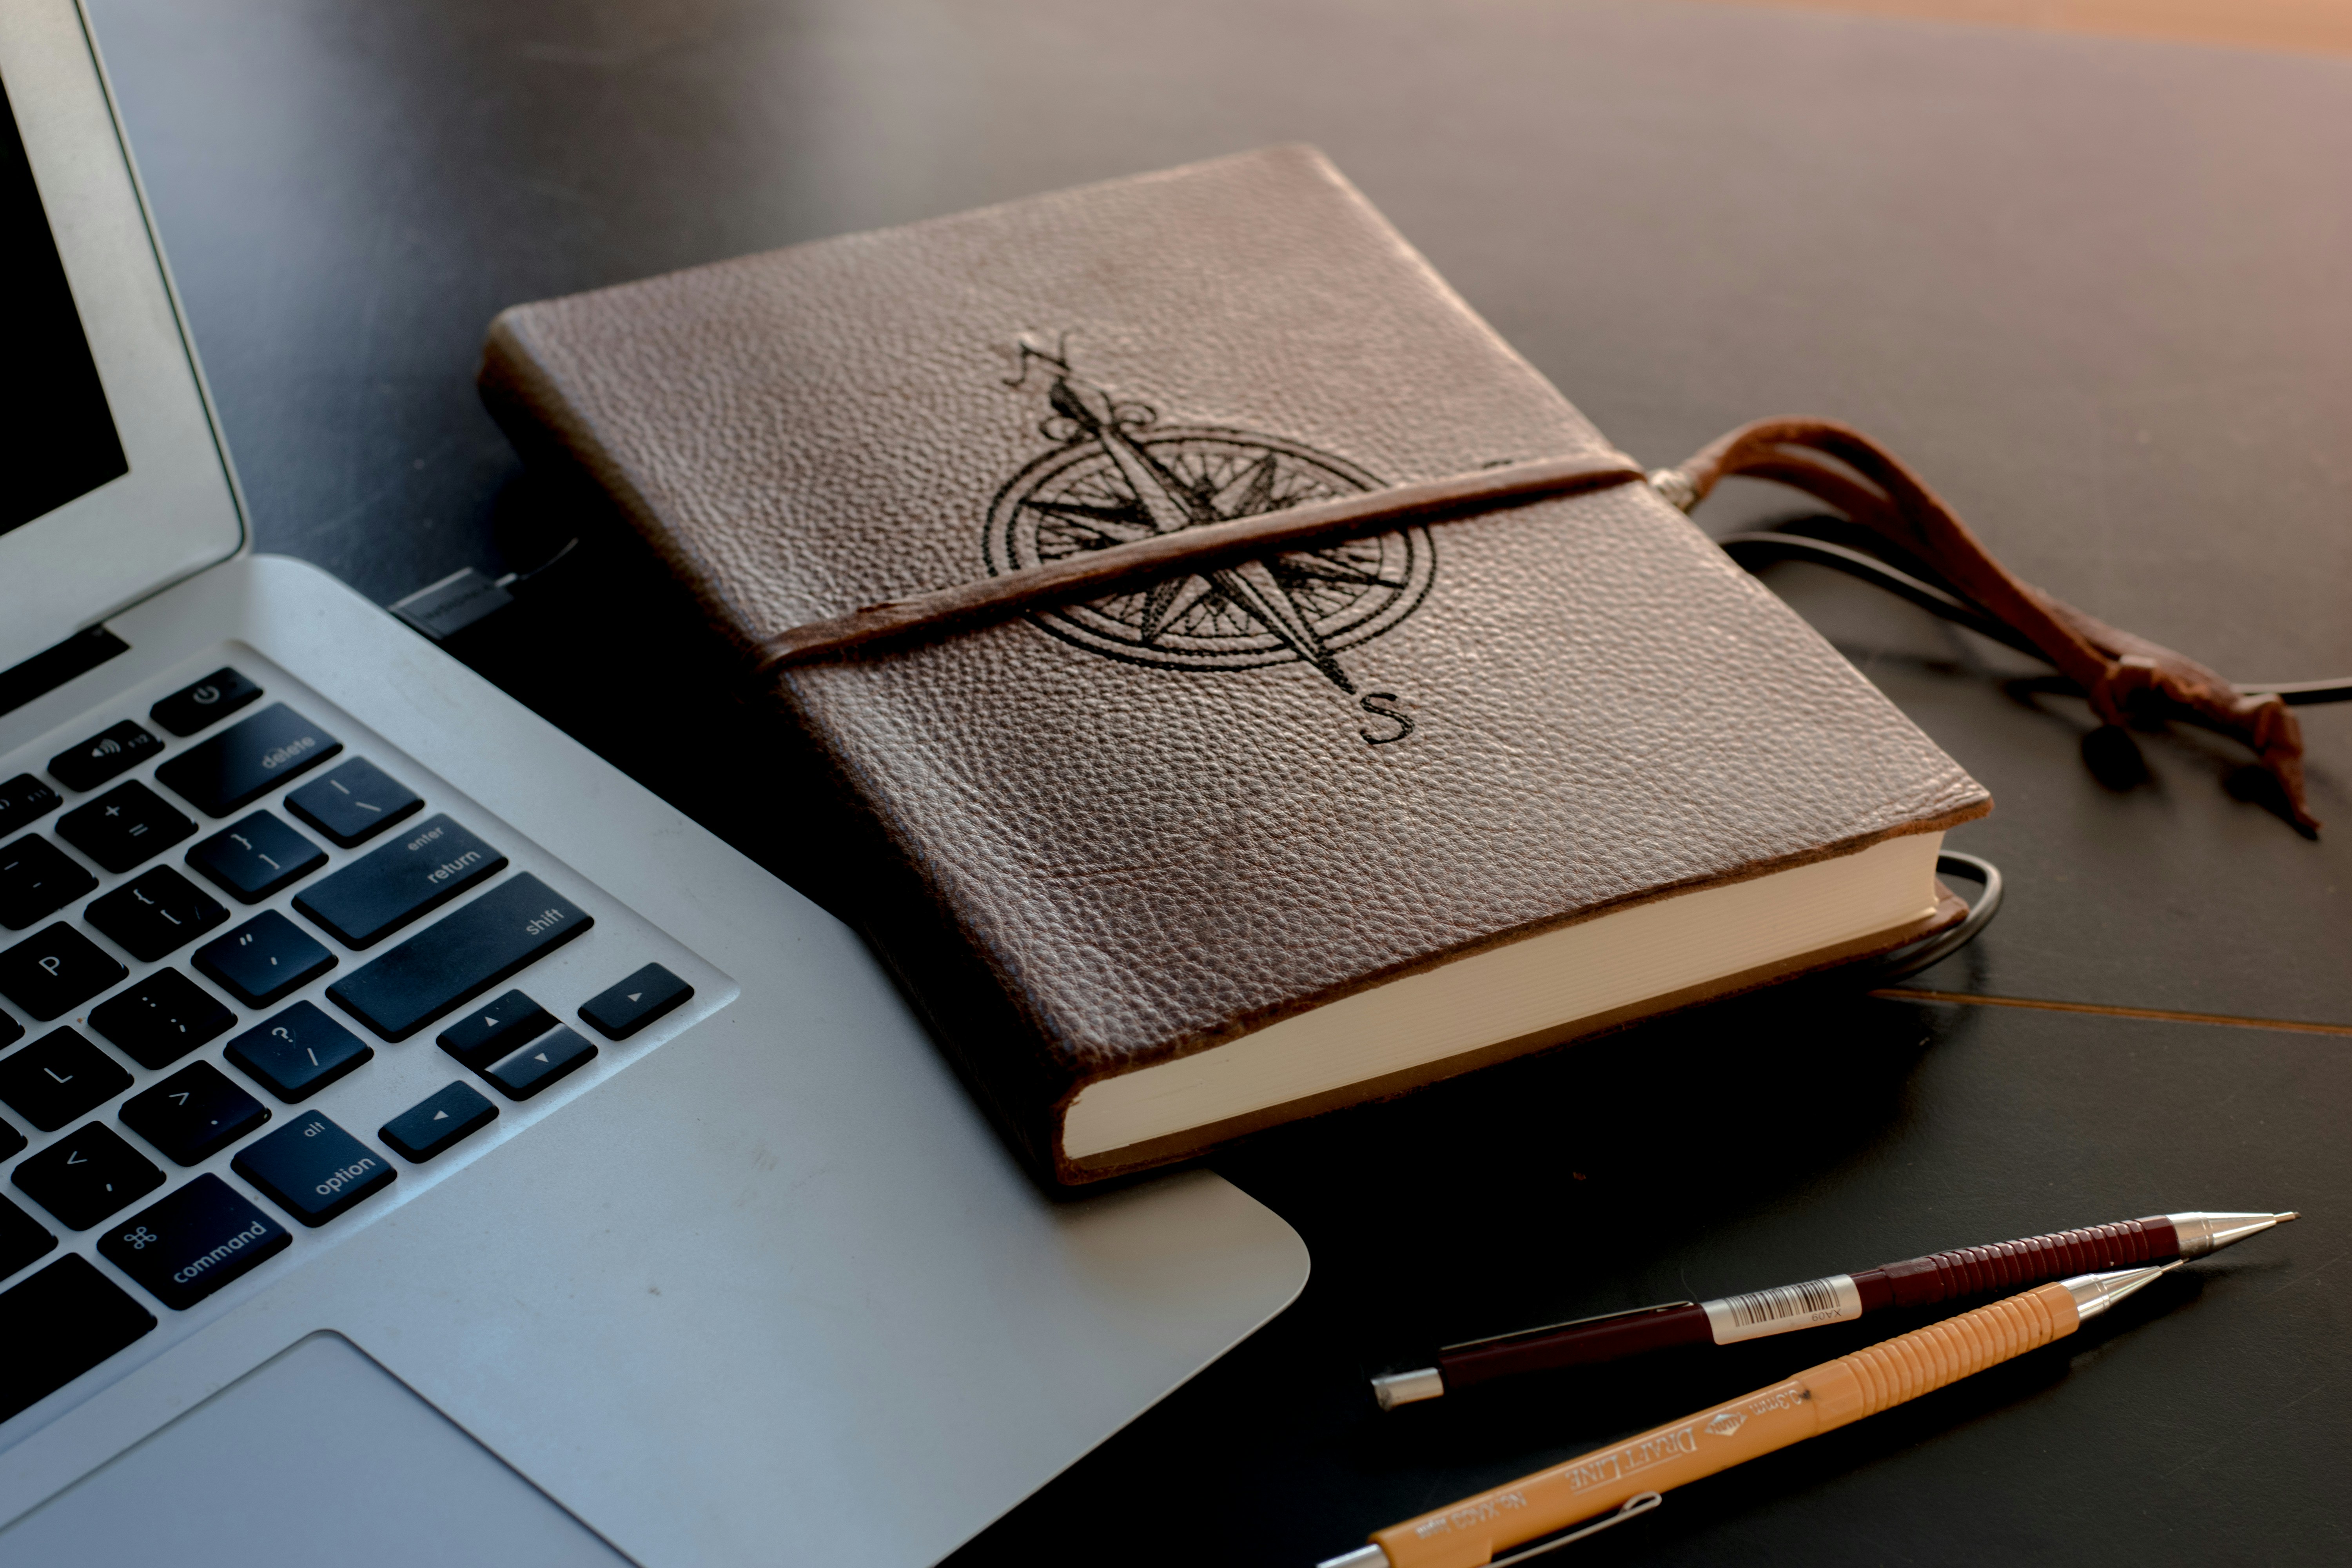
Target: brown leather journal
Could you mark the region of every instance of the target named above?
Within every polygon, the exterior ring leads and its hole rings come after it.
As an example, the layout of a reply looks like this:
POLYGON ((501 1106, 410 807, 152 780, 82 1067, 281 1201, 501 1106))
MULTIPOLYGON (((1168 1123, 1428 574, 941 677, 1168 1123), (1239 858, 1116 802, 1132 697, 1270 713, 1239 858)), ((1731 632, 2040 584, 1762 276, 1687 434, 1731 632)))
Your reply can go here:
POLYGON ((1247 1130, 1382 1095, 1685 1004, 1901 945, 1958 913, 1933 878, 1940 831, 1990 809, 1988 795, 1804 624, 1733 564, 1461 300, 1318 153, 1278 149, 745 258, 504 312, 491 327, 481 387, 526 456, 584 472, 651 543, 753 666, 808 642, 794 628, 925 593, 1027 573, 1047 584, 1012 618, 925 623, 887 643, 831 648, 763 676, 876 833, 868 933, 1011 1141, 1054 1183, 1077 1184, 1183 1157, 1247 1130), (1446 512, 1403 515, 1249 557, 1186 552, 1195 531, 1263 514, 1342 515, 1370 493, 1535 463, 1571 480, 1446 512), (1052 594, 1055 569, 1119 548, 1162 575, 1052 594))

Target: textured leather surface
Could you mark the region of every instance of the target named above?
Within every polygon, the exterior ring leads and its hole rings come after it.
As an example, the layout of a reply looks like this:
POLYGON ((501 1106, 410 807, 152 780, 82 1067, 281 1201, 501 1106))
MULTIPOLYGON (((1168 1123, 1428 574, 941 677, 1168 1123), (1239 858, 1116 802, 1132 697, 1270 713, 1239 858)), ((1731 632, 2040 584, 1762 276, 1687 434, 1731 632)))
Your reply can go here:
MULTIPOLYGON (((1644 486, 1631 485, 1436 529, 1426 597, 1388 631, 1336 655, 1353 692, 1301 660, 1216 670, 1158 668, 1009 623, 886 655, 787 672, 787 700, 919 883, 938 926, 885 942, 941 1032, 1034 1145, 1038 1117, 1088 1079, 1202 1047, 1394 974, 1630 901, 1745 876, 1981 815, 1988 796, 1822 641, 1644 486)), ((983 528, 999 490, 1055 446, 1044 373, 1018 344, 1051 344, 1112 405, 1150 404, 1160 427, 1222 427, 1299 442, 1385 484, 1439 478, 1492 463, 1612 451, 1596 430, 1465 306, 1317 153, 1286 148, 739 260, 506 312, 493 329, 484 391, 527 448, 555 442, 599 479, 738 643, 984 572, 983 528)))

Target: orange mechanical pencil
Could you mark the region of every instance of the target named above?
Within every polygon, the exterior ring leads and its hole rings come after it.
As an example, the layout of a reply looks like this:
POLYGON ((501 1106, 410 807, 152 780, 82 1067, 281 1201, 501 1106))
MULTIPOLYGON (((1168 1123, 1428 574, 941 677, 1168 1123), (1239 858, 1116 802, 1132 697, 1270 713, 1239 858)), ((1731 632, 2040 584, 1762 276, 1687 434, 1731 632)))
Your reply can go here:
POLYGON ((2044 1285, 1804 1371, 1776 1384, 1370 1535, 1371 1544, 1325 1561, 1317 1568, 1471 1568, 1514 1563, 1622 1521, 1657 1505, 1660 1493, 1895 1406, 2064 1336, 2180 1263, 2083 1275, 2044 1285), (1586 1519, 1596 1521, 1561 1536, 1554 1533, 1586 1519))

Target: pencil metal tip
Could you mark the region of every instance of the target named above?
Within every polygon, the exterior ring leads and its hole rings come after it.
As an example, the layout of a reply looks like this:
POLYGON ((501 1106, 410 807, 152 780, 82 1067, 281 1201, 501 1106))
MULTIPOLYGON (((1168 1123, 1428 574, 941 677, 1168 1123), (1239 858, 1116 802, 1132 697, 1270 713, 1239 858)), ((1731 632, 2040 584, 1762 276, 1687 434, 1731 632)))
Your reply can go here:
POLYGON ((2086 1274, 2059 1281, 2074 1298, 2079 1321, 2085 1321, 2101 1314, 2181 1265, 2179 1260, 2167 1265, 2086 1274))
POLYGON ((1433 1367, 1378 1375, 1370 1380, 1373 1394, 1381 1411, 1391 1410, 1402 1405, 1442 1397, 1445 1392, 1443 1376, 1438 1369, 1433 1367))
POLYGON ((1316 1568, 1389 1568, 1389 1560, 1383 1549, 1375 1543, 1368 1545, 1318 1563, 1316 1568))
POLYGON ((2179 1236, 2179 1256, 2185 1259, 2197 1258, 2299 1216, 2292 1211, 2282 1214, 2192 1211, 2167 1215, 2179 1236))

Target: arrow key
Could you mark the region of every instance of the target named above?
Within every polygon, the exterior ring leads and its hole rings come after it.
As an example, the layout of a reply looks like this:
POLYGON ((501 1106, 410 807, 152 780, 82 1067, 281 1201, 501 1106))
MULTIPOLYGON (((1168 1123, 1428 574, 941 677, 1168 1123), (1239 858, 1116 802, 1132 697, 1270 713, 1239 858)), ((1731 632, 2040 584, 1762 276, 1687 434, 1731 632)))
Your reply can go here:
POLYGON ((125 1101, 119 1113, 121 1121, 177 1164, 194 1165, 262 1126, 272 1115, 268 1108, 208 1063, 199 1060, 125 1101))
POLYGON ((478 1006, 437 1036, 439 1047, 462 1064, 477 1072, 555 1026, 554 1017, 520 990, 511 990, 486 1005, 478 1006))
POLYGON ((567 1026, 559 1026, 502 1060, 482 1070, 484 1076, 508 1098, 517 1100, 528 1100, 589 1061, 597 1054, 596 1047, 567 1026))
POLYGON ((163 1172, 147 1161, 108 1127, 93 1121, 18 1164, 12 1178, 15 1184, 69 1229, 86 1230, 164 1183, 163 1172))
POLYGON ((383 1142, 410 1163, 424 1163, 490 1123, 498 1115, 497 1106, 464 1081, 456 1081, 379 1129, 383 1142))
POLYGON ((658 963, 649 963, 580 1006, 580 1016, 612 1040, 625 1039, 690 999, 694 994, 692 986, 658 963))

